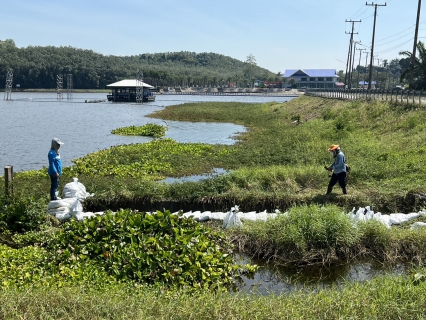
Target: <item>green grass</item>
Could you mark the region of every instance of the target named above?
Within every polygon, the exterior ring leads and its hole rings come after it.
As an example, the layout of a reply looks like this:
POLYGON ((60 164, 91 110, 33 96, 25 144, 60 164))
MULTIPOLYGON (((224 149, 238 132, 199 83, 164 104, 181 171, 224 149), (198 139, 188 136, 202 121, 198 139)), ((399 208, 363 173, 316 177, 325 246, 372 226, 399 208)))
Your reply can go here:
MULTIPOLYGON (((419 266, 426 258, 426 234, 424 230, 418 229, 411 230, 403 225, 389 229, 384 225, 376 220, 372 220, 355 224, 342 209, 334 205, 321 206, 315 205, 301 205, 290 208, 288 214, 281 214, 275 219, 270 219, 266 221, 246 222, 242 228, 231 229, 229 233, 239 250, 247 255, 289 266, 301 266, 309 264, 327 265, 360 259, 373 259, 385 264, 408 263, 419 266)), ((418 219, 424 221, 424 216, 418 219)), ((405 225, 411 225, 412 221, 405 225)))
POLYGON ((349 284, 343 289, 329 289, 311 293, 297 292, 290 294, 262 296, 254 294, 232 294, 220 292, 203 291, 194 294, 181 291, 165 292, 161 290, 150 289, 130 290, 122 286, 112 286, 105 290, 93 290, 77 287, 55 289, 39 288, 23 290, 0 291, 0 317, 4 319, 171 319, 197 320, 202 319, 278 319, 407 319, 425 319, 426 303, 424 297, 426 293, 426 282, 416 281, 414 275, 401 277, 383 277, 362 283, 349 284))

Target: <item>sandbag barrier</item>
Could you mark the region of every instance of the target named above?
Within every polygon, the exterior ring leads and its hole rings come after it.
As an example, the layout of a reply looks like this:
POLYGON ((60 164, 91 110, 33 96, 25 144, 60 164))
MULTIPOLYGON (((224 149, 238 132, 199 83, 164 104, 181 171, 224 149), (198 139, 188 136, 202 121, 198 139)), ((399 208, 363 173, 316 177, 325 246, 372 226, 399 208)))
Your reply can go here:
MULTIPOLYGON (((47 209, 47 213, 54 216, 59 220, 66 220, 74 218, 80 221, 86 218, 104 214, 104 211, 96 212, 84 212, 82 203, 86 199, 95 195, 87 192, 85 186, 79 182, 77 178, 73 178, 73 182, 66 184, 62 193, 63 199, 54 200, 49 202, 47 209)), ((289 213, 287 212, 281 213, 277 208, 274 213, 268 213, 266 210, 261 212, 252 211, 248 212, 239 212, 239 205, 234 205, 228 212, 194 211, 182 212, 181 210, 173 213, 176 214, 182 213, 182 217, 192 218, 196 221, 201 222, 212 220, 223 221, 223 228, 240 227, 245 220, 258 221, 264 221, 275 218, 280 214, 284 215, 289 213)), ((359 222, 371 220, 376 220, 382 223, 389 228, 393 225, 398 225, 405 223, 422 216, 426 216, 426 209, 416 212, 406 214, 402 213, 383 214, 379 212, 372 211, 370 207, 360 207, 357 211, 355 207, 347 215, 355 224, 359 222)), ((420 222, 415 222, 411 227, 412 229, 417 228, 426 227, 426 223, 420 222)), ((420 193, 417 197, 426 199, 426 195, 420 193)), ((156 213, 146 212, 152 215, 156 213)))

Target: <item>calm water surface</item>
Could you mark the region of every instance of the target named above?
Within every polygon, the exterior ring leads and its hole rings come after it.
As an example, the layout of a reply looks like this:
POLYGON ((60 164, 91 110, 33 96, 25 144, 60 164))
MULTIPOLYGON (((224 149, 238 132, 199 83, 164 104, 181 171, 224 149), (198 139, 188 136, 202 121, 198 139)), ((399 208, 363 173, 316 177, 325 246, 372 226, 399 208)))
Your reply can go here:
MULTIPOLYGON (((139 105, 135 103, 113 103, 108 101, 97 103, 85 103, 86 100, 106 100, 106 93, 73 93, 73 99, 67 99, 65 94, 63 100, 58 100, 55 93, 20 93, 12 92, 12 100, 6 100, 0 95, 0 169, 11 164, 15 171, 39 169, 47 165, 47 154, 50 148, 50 142, 53 137, 59 137, 65 144, 61 149, 61 156, 64 166, 72 165, 71 160, 81 157, 90 153, 116 145, 146 142, 152 139, 147 137, 121 136, 111 134, 111 130, 121 127, 133 125, 139 126, 148 123, 166 124, 160 119, 146 118, 147 115, 171 105, 176 105, 188 102, 223 101, 243 102, 252 103, 275 101, 280 102, 292 99, 287 97, 217 96, 193 96, 157 95, 156 101, 139 105)), ((165 136, 180 142, 197 142, 213 144, 233 144, 237 135, 245 131, 245 127, 229 123, 216 123, 171 121, 167 120, 168 128, 165 136)), ((2 169, 0 175, 4 173, 2 169)))

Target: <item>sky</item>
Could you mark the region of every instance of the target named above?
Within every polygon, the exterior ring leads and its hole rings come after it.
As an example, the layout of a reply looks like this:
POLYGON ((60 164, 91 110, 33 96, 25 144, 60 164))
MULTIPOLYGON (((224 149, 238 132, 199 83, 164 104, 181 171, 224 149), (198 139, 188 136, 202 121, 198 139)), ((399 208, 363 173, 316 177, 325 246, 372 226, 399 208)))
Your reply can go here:
MULTIPOLYGON (((69 46, 81 49, 87 49, 105 55, 127 56, 152 53, 189 51, 198 53, 213 52, 243 61, 251 54, 255 57, 257 65, 276 73, 291 69, 327 69, 346 70, 351 31, 354 24, 354 41, 359 42, 355 57, 355 64, 365 65, 367 54, 362 51, 371 52, 375 5, 377 9, 374 56, 374 65, 381 65, 385 59, 404 58, 398 52, 405 51, 412 52, 413 48, 417 11, 419 0, 391 0, 379 2, 356 0, 222 0, 209 1, 205 0, 114 0, 22 0, 18 1, 2 0, 0 15, 0 40, 13 39, 17 47, 40 46, 69 46)), ((426 8, 422 7, 418 36, 420 41, 426 41, 426 8)))

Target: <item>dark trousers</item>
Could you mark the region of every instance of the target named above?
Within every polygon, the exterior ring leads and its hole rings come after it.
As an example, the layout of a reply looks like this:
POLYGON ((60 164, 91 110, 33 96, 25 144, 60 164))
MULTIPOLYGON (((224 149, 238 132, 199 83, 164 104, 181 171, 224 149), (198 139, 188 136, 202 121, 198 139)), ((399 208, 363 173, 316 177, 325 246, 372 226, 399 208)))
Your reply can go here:
POLYGON ((56 200, 57 200, 56 193, 58 189, 59 185, 59 177, 54 176, 50 175, 51 182, 50 195, 51 201, 56 200))
POLYGON ((332 190, 334 185, 338 182, 343 191, 344 194, 346 194, 346 172, 342 172, 338 174, 333 173, 330 180, 327 191, 327 194, 330 194, 332 190))

